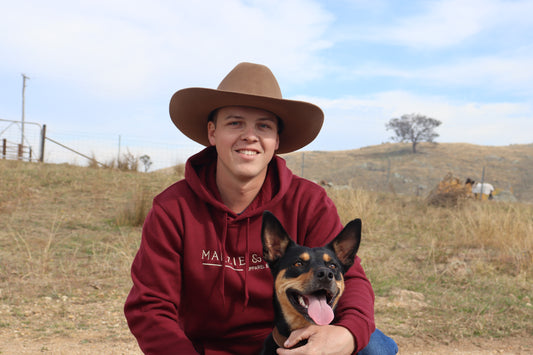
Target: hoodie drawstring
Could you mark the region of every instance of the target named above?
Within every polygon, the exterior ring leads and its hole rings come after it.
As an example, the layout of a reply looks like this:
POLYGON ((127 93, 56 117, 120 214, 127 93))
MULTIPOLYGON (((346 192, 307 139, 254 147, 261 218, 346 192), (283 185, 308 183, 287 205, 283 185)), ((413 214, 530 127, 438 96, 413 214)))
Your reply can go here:
POLYGON ((249 299, 248 280, 249 258, 250 251, 249 247, 250 229, 250 218, 247 218, 246 242, 245 260, 244 275, 244 305, 243 309, 246 309, 248 305, 249 299))
POLYGON ((224 218, 224 226, 222 232, 221 246, 220 247, 221 259, 222 263, 221 264, 222 268, 221 266, 220 288, 219 288, 221 295, 223 303, 223 306, 225 306, 225 276, 226 272, 225 259, 225 247, 227 235, 228 223, 228 215, 229 214, 225 213, 224 218))
MULTIPOLYGON (((226 253, 225 255, 226 242, 228 231, 228 214, 226 213, 224 217, 224 224, 222 232, 222 238, 218 241, 222 244, 219 246, 221 255, 221 268, 219 280, 219 291, 221 295, 224 307, 226 305, 225 300, 225 285, 226 267, 227 269, 226 260, 226 253)), ((250 299, 248 281, 248 274, 250 262, 250 218, 247 218, 246 227, 245 256, 245 263, 243 273, 244 271, 244 281, 243 279, 244 287, 244 295, 243 310, 247 308, 250 299)))

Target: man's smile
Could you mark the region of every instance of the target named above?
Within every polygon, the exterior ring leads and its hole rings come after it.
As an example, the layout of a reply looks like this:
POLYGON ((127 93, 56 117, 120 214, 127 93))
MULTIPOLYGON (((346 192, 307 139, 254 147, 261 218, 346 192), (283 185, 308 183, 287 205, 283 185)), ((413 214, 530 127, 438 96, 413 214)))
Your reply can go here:
POLYGON ((238 153, 251 156, 259 154, 259 152, 253 150, 239 149, 241 150, 236 150, 238 153))

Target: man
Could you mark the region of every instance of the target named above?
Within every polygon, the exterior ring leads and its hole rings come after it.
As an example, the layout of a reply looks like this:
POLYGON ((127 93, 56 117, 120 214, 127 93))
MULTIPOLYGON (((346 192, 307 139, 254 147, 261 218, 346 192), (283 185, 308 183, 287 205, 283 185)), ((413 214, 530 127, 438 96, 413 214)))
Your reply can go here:
MULTIPOLYGON (((323 188, 293 174, 276 154, 294 151, 310 143, 317 135, 323 123, 323 114, 320 108, 310 103, 283 99, 276 78, 266 66, 241 62, 226 76, 217 89, 190 88, 177 91, 170 101, 170 115, 174 123, 186 136, 208 147, 187 161, 184 180, 175 183, 156 197, 144 224, 141 244, 132 266, 133 285, 125 305, 125 314, 130 328, 143 351, 148 354, 256 354, 272 329, 273 318, 272 299, 272 277, 263 259, 260 234, 263 211, 268 210, 275 214, 289 234, 300 244, 312 247, 321 246, 333 239, 342 228, 336 209, 323 188)), ((346 290, 337 308, 334 324, 325 326, 313 326, 293 332, 284 346, 289 348, 308 338, 307 346, 293 349, 281 349, 279 354, 302 354, 324 349, 333 354, 351 354, 364 348, 373 333, 371 345, 393 341, 374 329, 373 292, 358 259, 346 275, 346 290)))

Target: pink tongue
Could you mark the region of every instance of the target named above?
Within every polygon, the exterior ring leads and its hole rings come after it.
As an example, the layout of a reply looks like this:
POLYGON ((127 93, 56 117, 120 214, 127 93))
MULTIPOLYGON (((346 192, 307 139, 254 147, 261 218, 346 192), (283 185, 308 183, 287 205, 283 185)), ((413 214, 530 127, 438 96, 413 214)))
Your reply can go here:
POLYGON ((307 295, 308 301, 309 301, 308 314, 313 320, 317 325, 326 325, 331 323, 334 318, 334 314, 332 309, 327 303, 325 295, 318 296, 311 295, 307 295))

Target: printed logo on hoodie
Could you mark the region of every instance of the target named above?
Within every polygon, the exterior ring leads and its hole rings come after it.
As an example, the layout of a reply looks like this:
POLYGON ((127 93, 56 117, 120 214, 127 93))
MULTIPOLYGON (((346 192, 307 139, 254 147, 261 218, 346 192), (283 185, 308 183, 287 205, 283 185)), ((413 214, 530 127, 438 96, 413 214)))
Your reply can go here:
MULTIPOLYGON (((242 272, 247 265, 247 261, 244 255, 235 256, 229 255, 224 255, 221 251, 213 250, 207 250, 203 249, 201 258, 202 262, 202 265, 207 266, 220 267, 224 266, 233 270, 242 272)), ((267 264, 263 260, 262 256, 256 253, 252 253, 248 261, 248 271, 255 270, 259 270, 263 269, 268 268, 267 264)))

